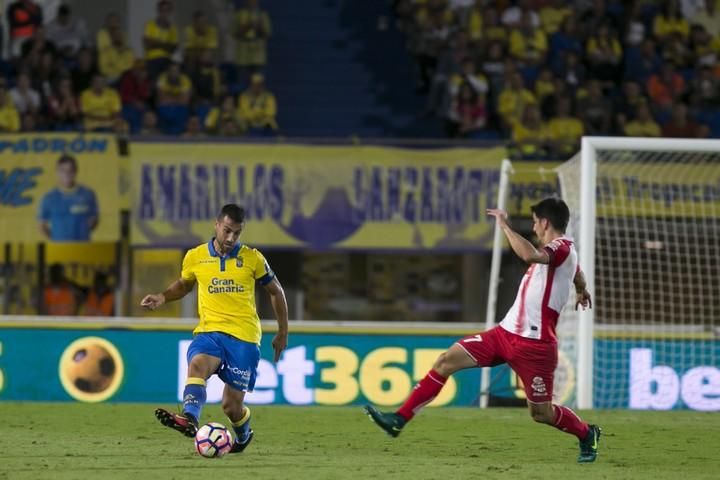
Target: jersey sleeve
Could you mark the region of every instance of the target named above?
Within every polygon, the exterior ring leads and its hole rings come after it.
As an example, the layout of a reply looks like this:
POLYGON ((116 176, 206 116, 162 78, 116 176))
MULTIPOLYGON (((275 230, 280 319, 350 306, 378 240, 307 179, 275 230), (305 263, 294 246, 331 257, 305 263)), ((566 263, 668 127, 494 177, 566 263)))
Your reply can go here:
POLYGON ((194 268, 196 263, 194 258, 193 251, 191 250, 185 254, 182 265, 181 277, 184 281, 193 282, 196 280, 194 268))
POLYGON ((254 250, 257 259, 254 274, 254 278, 262 285, 266 285, 270 283, 275 277, 274 273, 270 267, 267 261, 264 257, 258 250, 254 250))
POLYGON ((562 264, 570 254, 570 246, 567 242, 560 239, 556 239, 544 247, 544 251, 548 254, 549 258, 549 265, 555 267, 556 267, 562 264))

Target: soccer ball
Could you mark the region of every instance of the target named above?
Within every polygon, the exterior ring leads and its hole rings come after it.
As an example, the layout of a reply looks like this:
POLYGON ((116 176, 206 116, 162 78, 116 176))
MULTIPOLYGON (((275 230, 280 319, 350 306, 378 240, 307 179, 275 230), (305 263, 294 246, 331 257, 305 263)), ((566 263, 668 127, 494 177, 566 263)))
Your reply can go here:
POLYGON ((225 426, 219 423, 211 422, 200 427, 197 432, 195 438, 195 446, 198 453, 207 458, 218 458, 223 456, 231 450, 233 441, 231 434, 225 426))

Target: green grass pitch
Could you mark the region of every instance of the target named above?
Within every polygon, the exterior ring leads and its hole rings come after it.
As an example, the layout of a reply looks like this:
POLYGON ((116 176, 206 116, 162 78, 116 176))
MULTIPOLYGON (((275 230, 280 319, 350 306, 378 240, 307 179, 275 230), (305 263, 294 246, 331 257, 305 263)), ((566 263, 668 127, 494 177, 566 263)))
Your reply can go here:
MULTIPOLYGON (((546 426, 533 423, 524 409, 469 409, 463 408, 425 409, 397 439, 391 439, 370 422, 359 407, 252 407, 255 441, 243 454, 207 460, 194 453, 192 441, 158 424, 153 415, 154 405, 126 404, 0 403, 0 479, 197 479, 201 478, 302 479, 510 479, 701 479, 720 478, 720 413, 602 411, 582 412, 584 418, 603 427, 599 458, 594 464, 576 465, 577 443, 573 437, 546 426)), ((202 421, 227 422, 217 404, 205 408, 202 421)))

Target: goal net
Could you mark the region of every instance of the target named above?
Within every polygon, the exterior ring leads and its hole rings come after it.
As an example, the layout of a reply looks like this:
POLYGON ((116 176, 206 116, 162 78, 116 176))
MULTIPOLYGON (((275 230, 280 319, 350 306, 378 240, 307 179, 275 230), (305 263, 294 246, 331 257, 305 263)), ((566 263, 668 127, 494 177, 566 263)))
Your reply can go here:
POLYGON ((580 315, 577 340, 578 406, 582 408, 607 408, 720 410, 720 344, 718 337, 720 322, 720 199, 720 141, 702 140, 607 138, 585 137, 580 153, 557 169, 563 197, 572 211, 571 233, 577 240, 581 266, 585 270, 594 300, 593 309, 580 315))

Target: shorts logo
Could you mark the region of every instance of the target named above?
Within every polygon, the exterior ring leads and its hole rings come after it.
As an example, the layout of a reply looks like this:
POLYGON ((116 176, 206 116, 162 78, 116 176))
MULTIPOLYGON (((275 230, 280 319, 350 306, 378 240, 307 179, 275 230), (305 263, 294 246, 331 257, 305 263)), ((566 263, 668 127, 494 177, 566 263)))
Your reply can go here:
POLYGON ((531 387, 535 394, 539 396, 542 396, 546 395, 546 386, 544 381, 541 377, 537 376, 533 378, 531 387))
POLYGON ((480 334, 477 334, 473 336, 465 339, 464 338, 464 342, 468 343, 473 342, 482 342, 483 340, 480 334))
POLYGON ((237 375, 241 377, 245 380, 248 381, 252 373, 248 370, 243 370, 239 368, 235 367, 227 367, 227 368, 232 374, 237 375))

